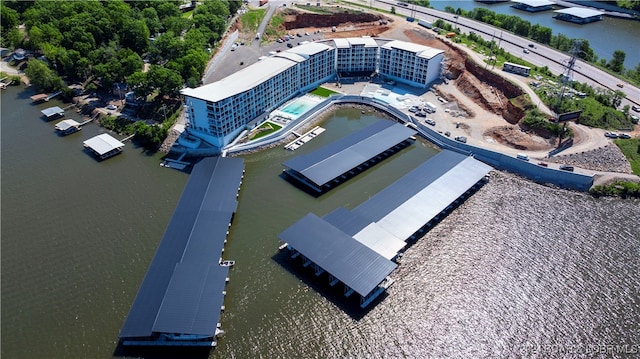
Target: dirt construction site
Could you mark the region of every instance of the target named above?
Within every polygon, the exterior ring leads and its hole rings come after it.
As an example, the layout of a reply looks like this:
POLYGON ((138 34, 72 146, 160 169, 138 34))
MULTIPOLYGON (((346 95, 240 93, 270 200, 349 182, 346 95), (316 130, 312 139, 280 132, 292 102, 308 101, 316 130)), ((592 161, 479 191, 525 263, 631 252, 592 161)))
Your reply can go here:
MULTIPOLYGON (((458 45, 432 31, 409 22, 400 17, 372 12, 350 13, 346 11, 329 14, 308 13, 303 10, 289 8, 284 10, 285 20, 279 30, 291 34, 315 34, 312 40, 368 36, 405 41, 445 50, 444 72, 447 80, 436 83, 426 92, 418 95, 426 101, 436 103, 441 110, 431 116, 436 122, 435 129, 442 134, 448 132, 453 136, 466 136, 469 144, 509 154, 525 153, 535 160, 553 163, 568 163, 589 170, 613 172, 612 176, 632 173, 629 163, 619 150, 604 134, 604 130, 591 128, 573 123, 568 124, 574 135, 559 146, 557 137, 547 136, 543 133, 536 133, 521 125, 525 112, 523 108, 526 102, 537 104, 541 112, 551 115, 551 111, 543 104, 529 86, 529 78, 503 72, 486 65, 483 56, 462 45, 458 45)), ((359 88, 338 87, 333 84, 325 84, 338 92, 359 93, 359 88)), ((265 41, 275 43, 276 37, 264 39, 261 46, 265 48, 265 41)), ((637 125, 633 136, 640 135, 637 125)))

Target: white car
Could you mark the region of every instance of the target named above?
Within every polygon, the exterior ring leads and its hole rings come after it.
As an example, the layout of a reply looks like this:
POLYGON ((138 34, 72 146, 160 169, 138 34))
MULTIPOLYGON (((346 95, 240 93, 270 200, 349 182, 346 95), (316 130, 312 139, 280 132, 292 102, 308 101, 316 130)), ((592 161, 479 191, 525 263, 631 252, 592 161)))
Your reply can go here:
POLYGON ((105 109, 110 110, 116 110, 117 108, 118 107, 112 104, 109 105, 105 107, 107 108, 105 109))

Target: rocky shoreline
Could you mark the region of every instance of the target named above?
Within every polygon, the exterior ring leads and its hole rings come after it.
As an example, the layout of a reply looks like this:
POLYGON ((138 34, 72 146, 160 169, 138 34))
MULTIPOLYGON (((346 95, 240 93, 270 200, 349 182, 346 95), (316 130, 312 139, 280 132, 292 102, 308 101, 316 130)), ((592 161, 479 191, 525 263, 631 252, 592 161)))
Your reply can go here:
POLYGON ((610 144, 603 147, 580 153, 554 156, 554 160, 570 165, 591 170, 607 172, 617 172, 627 174, 631 174, 633 173, 629 162, 619 148, 615 144, 610 144))

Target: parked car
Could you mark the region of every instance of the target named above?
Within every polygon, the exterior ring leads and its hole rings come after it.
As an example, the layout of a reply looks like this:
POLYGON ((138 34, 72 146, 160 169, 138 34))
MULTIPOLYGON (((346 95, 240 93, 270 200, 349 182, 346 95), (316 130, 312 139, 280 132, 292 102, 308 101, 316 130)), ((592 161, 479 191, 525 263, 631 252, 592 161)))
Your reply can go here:
POLYGON ((418 111, 417 113, 416 111, 416 116, 421 117, 426 117, 426 113, 422 111, 418 111))
POLYGON ((636 112, 640 112, 640 106, 633 105, 632 108, 632 110, 636 112))
POLYGON ((105 107, 107 108, 105 109, 110 110, 116 110, 117 108, 118 107, 112 104, 109 105, 105 107))
POLYGON ((529 161, 529 157, 527 155, 519 153, 516 157, 521 160, 528 161, 529 161))
POLYGON ((614 132, 605 132, 605 137, 607 137, 613 139, 618 138, 618 135, 614 132))
POLYGON ((460 142, 465 143, 467 142, 467 138, 463 136, 458 136, 454 138, 455 140, 460 142))
POLYGON ((429 119, 429 118, 425 120, 426 123, 430 125, 435 126, 436 122, 432 119, 429 119))
POLYGON ((443 134, 445 134, 445 136, 449 137, 451 134, 449 131, 447 131, 443 134))
POLYGON ((574 171, 574 167, 572 166, 568 166, 570 165, 562 164, 564 165, 560 165, 559 169, 562 170, 572 172, 574 171))
POLYGON ((544 167, 548 167, 548 164, 544 162, 539 162, 538 165, 544 167))
POLYGON ((416 106, 413 106, 409 108, 408 111, 414 113, 418 112, 419 110, 420 109, 416 106))
POLYGON ((290 48, 294 47, 293 46, 293 44, 289 43, 287 43, 287 47, 290 48))
POLYGON ((623 134, 618 135, 618 138, 623 139, 629 139, 632 137, 628 134, 625 133, 623 134))

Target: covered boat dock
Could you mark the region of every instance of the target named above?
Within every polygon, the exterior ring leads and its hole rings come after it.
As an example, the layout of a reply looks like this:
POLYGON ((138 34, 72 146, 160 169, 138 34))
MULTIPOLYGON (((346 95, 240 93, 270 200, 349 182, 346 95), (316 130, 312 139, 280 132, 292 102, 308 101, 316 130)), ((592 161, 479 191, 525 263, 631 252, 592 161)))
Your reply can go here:
POLYGON ((284 163, 284 173, 319 194, 323 193, 369 167, 382 160, 410 144, 410 138, 416 134, 415 130, 389 120, 381 120, 369 126, 308 154, 296 157, 284 163))
POLYGON ((137 294, 119 335, 122 344, 126 346, 203 346, 210 347, 216 345, 216 335, 220 333, 219 317, 223 307, 225 285, 228 280, 229 266, 222 265, 222 254, 227 235, 237 207, 237 198, 244 172, 243 159, 216 157, 203 159, 195 165, 172 217, 137 294))
POLYGON ((122 148, 126 145, 120 141, 105 133, 91 138, 83 142, 84 147, 90 151, 100 159, 103 160, 116 155, 122 152, 122 148))
POLYGON ((511 2, 515 3, 512 6, 513 8, 525 11, 532 12, 537 12, 551 10, 555 3, 551 1, 545 0, 514 0, 511 2))
POLYGON ((63 136, 73 133, 77 132, 77 131, 81 130, 81 124, 76 121, 72 119, 68 119, 58 122, 55 126, 55 130, 60 134, 63 136))
POLYGON ((63 109, 57 106, 53 106, 55 107, 50 107, 43 110, 41 110, 41 112, 45 117, 48 121, 58 118, 63 117, 65 113, 63 109))
POLYGON ((334 286, 339 282, 343 282, 345 297, 356 291, 360 296, 360 307, 365 308, 393 282, 388 276, 397 266, 394 261, 410 241, 420 236, 481 185, 492 167, 465 155, 446 150, 438 154, 355 208, 351 211, 341 207, 321 218, 310 213, 281 233, 279 237, 294 258, 301 257, 304 267, 312 266, 317 277, 328 272, 330 285, 334 286), (370 270, 367 263, 374 263, 379 270, 370 270))
POLYGON ((553 17, 559 20, 567 21, 579 24, 583 24, 598 21, 603 19, 603 12, 591 9, 578 7, 569 8, 553 11, 557 14, 553 17))

